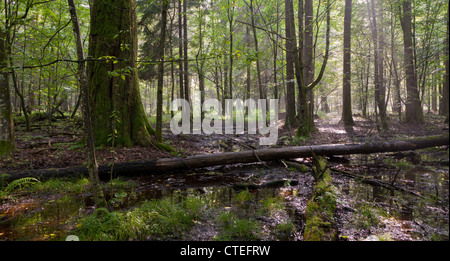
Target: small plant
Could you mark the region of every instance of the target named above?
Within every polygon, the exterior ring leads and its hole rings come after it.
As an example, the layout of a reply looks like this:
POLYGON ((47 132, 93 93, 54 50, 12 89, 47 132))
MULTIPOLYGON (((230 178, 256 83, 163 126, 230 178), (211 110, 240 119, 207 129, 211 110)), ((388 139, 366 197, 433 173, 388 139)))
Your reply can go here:
POLYGON ((376 226, 379 222, 379 220, 376 213, 375 212, 371 207, 367 206, 362 206, 358 214, 358 222, 357 220, 358 225, 363 227, 364 228, 368 229, 373 226, 376 226))
POLYGON ((308 138, 303 136, 294 136, 292 141, 292 145, 300 145, 304 142, 308 140, 308 138))
POLYGON ((32 185, 41 182, 35 178, 29 177, 28 177, 17 179, 6 185, 7 184, 6 179, 10 176, 7 174, 2 174, 0 177, 1 186, 0 187, 0 199, 2 200, 7 199, 12 191, 18 188, 20 189, 27 186, 31 186, 32 185))
POLYGON ((262 207, 259 212, 260 212, 261 215, 268 214, 273 214, 277 211, 279 211, 283 209, 284 208, 282 199, 278 197, 270 197, 262 201, 262 207))
POLYGON ((405 169, 414 167, 414 165, 408 161, 404 159, 402 159, 396 163, 396 168, 399 169, 405 169))
POLYGON ((7 174, 0 174, 0 190, 4 190, 2 189, 7 186, 8 182, 7 181, 8 177, 9 179, 11 175, 7 174))
POLYGON ((241 219, 237 218, 235 214, 230 212, 224 212, 219 215, 218 219, 222 224, 222 230, 215 238, 215 240, 221 240, 225 241, 236 240, 258 240, 259 238, 257 231, 259 231, 259 223, 256 221, 248 219, 241 219))
POLYGON ((21 188, 32 185, 36 183, 41 182, 35 178, 31 177, 25 177, 23 178, 17 179, 8 184, 8 186, 4 189, 6 192, 10 192, 15 189, 18 188, 20 189, 21 188))
POLYGON ((295 224, 291 221, 293 220, 288 219, 281 223, 277 224, 276 228, 275 228, 278 233, 285 235, 289 237, 290 236, 294 233, 296 229, 295 224))
POLYGON ((32 191, 48 192, 52 193, 59 192, 70 192, 79 193, 84 192, 89 184, 89 180, 87 178, 73 179, 57 178, 59 179, 50 179, 39 183, 32 187, 32 191))
POLYGON ((234 201, 238 202, 239 203, 243 203, 250 200, 252 198, 251 194, 250 194, 248 189, 246 189, 241 191, 234 197, 234 201))

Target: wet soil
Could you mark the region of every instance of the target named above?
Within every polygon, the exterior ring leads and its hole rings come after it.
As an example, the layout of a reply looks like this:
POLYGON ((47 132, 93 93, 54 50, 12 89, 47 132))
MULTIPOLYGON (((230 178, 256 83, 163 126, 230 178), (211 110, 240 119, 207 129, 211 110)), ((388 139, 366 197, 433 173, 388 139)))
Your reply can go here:
MULTIPOLYGON (((333 181, 339 191, 336 219, 339 230, 339 240, 448 240, 449 230, 448 197, 449 193, 448 148, 442 148, 395 154, 357 155, 328 158, 333 173, 333 181), (357 174, 399 187, 404 190, 395 190, 365 184, 359 179, 344 173, 357 174)), ((232 204, 230 200, 239 192, 232 187, 236 184, 251 184, 258 185, 277 180, 296 180, 296 185, 283 186, 275 188, 249 190, 255 195, 283 196, 284 211, 275 216, 256 216, 262 227, 261 240, 302 240, 306 202, 311 195, 314 180, 310 172, 303 173, 289 169, 280 162, 261 163, 220 166, 154 176, 150 175, 132 178, 137 184, 133 188, 134 198, 125 205, 120 205, 120 209, 130 208, 140 200, 154 198, 173 197, 180 194, 191 196, 211 196, 220 198, 216 211, 227 209, 249 213, 250 209, 261 208, 255 199, 252 204, 240 206, 232 204), (277 224, 287 219, 292 220, 297 228, 289 237, 279 237, 271 232, 277 224)), ((56 193, 43 195, 26 194, 17 196, 14 200, 3 201, 0 210, 0 240, 53 240, 62 237, 75 226, 74 218, 93 212, 88 194, 73 194, 74 203, 67 203, 67 208, 57 204, 63 195, 56 193), (57 208, 47 215, 58 217, 47 219, 43 213, 27 226, 19 222, 19 216, 30 216, 43 210, 57 208), (21 238, 16 234, 18 227, 28 227, 32 232, 21 238)), ((10 156, 0 160, 0 171, 73 166, 82 165, 86 160, 84 150, 80 148, 81 132, 79 122, 70 120, 53 123, 48 127, 44 122, 38 123, 31 133, 24 133, 21 125, 17 125, 17 150, 10 156)), ((448 131, 448 125, 443 124, 443 118, 436 115, 426 115, 426 123, 422 126, 410 126, 391 118, 389 123, 389 130, 377 131, 376 122, 355 115, 355 126, 347 129, 336 116, 316 120, 317 131, 307 140, 297 141, 297 145, 343 143, 400 139, 420 136, 439 135, 448 131)), ((191 155, 260 148, 257 135, 172 135, 166 126, 165 139, 183 155, 191 155)), ((99 164, 105 163, 173 156, 154 147, 133 147, 129 148, 96 148, 99 164)), ((214 221, 205 220, 196 225, 189 234, 182 236, 186 240, 210 240, 220 232, 214 221)), ((293 131, 283 125, 281 114, 277 146, 293 145, 293 131)), ((310 159, 295 159, 299 162, 311 167, 310 159)), ((210 211, 209 215, 214 216, 219 212, 210 211)))
MULTIPOLYGON (((0 171, 69 167, 81 165, 86 162, 86 153, 80 144, 82 143, 82 132, 80 120, 74 120, 67 118, 53 122, 46 120, 37 121, 32 124, 31 132, 25 132, 25 127, 23 123, 16 124, 16 149, 11 156, 0 158, 0 171)), ((276 146, 330 144, 402 139, 420 136, 440 135, 448 132, 448 124, 443 123, 444 117, 432 114, 425 115, 426 122, 423 126, 399 123, 397 117, 390 117, 388 123, 390 129, 378 131, 374 120, 363 118, 358 115, 354 115, 355 126, 348 128, 339 122, 339 116, 331 115, 324 119, 315 119, 316 129, 308 139, 294 144, 292 140, 296 130, 284 126, 284 114, 280 114, 279 118, 278 139, 276 146)), ((259 141, 260 135, 235 135, 223 134, 201 135, 174 135, 170 132, 169 125, 164 124, 164 140, 180 152, 180 156, 214 153, 228 151, 236 151, 260 148, 259 141)), ((132 146, 134 147, 97 148, 96 153, 99 164, 165 157, 173 157, 170 153, 152 146, 148 147, 132 146)))

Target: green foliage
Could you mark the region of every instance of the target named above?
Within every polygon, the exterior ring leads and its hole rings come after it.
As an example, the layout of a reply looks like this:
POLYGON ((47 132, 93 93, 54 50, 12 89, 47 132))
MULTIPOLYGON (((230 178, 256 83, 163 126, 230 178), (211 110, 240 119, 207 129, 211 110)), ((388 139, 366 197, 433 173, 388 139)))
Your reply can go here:
POLYGON ((14 190, 18 188, 20 189, 25 187, 34 185, 35 184, 41 182, 37 179, 32 177, 26 177, 18 179, 17 179, 9 183, 4 190, 4 191, 8 192, 12 192, 14 190))
POLYGON ((283 222, 276 225, 276 232, 280 234, 284 234, 288 236, 289 236, 295 232, 296 231, 296 227, 293 221, 289 219, 284 221, 283 222))
POLYGON ((10 174, 2 173, 4 174, 0 174, 0 190, 4 190, 2 189, 7 186, 8 182, 7 181, 11 176, 10 174))
POLYGON ((85 147, 85 143, 84 140, 80 140, 80 141, 72 143, 71 144, 68 148, 68 150, 76 150, 81 149, 85 147))
POLYGON ((10 142, 8 141, 0 141, 0 159, 3 155, 7 155, 13 151, 15 146, 10 142))
POLYGON ((380 221, 377 215, 376 211, 369 206, 368 205, 364 205, 360 207, 360 208, 357 215, 357 225, 363 228, 368 229, 373 226, 376 226, 380 221))
MULTIPOLYGON (((201 209, 203 205, 200 199, 194 198, 190 198, 179 204, 173 203, 169 198, 158 200, 151 200, 145 202, 139 207, 127 212, 110 212, 105 209, 99 209, 89 216, 80 222, 80 226, 75 231, 78 236, 83 240, 98 240, 102 241, 117 240, 143 240, 156 239, 160 240, 175 237, 190 229, 195 223, 195 219, 199 217, 201 209)), ((123 197, 123 193, 118 195, 123 197)))
POLYGON ((259 223, 256 221, 248 219, 241 219, 237 218, 235 214, 230 212, 223 212, 218 216, 218 220, 222 223, 222 229, 218 235, 213 239, 222 241, 239 240, 247 241, 248 240, 255 240, 259 239, 258 230, 259 232, 259 223))
POLYGON ((252 199, 252 195, 250 193, 248 189, 246 189, 241 191, 233 197, 234 202, 243 203, 252 199))
POLYGON ((80 193, 86 191, 90 181, 86 178, 72 179, 59 178, 57 179, 49 179, 45 181, 39 183, 34 186, 31 191, 38 191, 44 193, 58 193, 63 192, 67 193, 71 192, 76 193, 80 193))
POLYGON ((31 187, 40 182, 38 179, 31 177, 27 177, 16 179, 12 181, 9 184, 5 181, 11 176, 8 174, 1 174, 0 177, 0 199, 5 199, 11 196, 11 194, 14 190, 26 188, 24 187, 31 187))
POLYGON ((265 199, 261 202, 262 204, 262 208, 259 210, 260 214, 261 215, 268 214, 270 215, 275 213, 278 211, 282 210, 284 207, 283 203, 283 199, 280 197, 270 197, 265 199))

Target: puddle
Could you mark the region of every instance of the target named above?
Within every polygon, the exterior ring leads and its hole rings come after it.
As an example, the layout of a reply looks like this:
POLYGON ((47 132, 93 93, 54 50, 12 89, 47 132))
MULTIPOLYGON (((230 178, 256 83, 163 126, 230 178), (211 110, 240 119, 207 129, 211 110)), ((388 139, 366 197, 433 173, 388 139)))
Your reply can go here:
MULTIPOLYGON (((204 204, 204 216, 183 239, 190 240, 212 240, 223 235, 217 217, 231 212, 237 219, 257 222, 258 237, 254 240, 301 240, 304 224, 304 211, 314 185, 313 175, 287 170, 281 163, 270 163, 270 169, 262 164, 242 164, 233 166, 209 168, 193 173, 179 173, 133 177, 134 185, 125 189, 115 189, 108 192, 107 197, 117 211, 127 211, 137 206, 144 201, 154 199, 168 199, 175 204, 192 197, 201 199, 204 204), (286 184, 277 188, 236 189, 236 184, 261 184, 280 179, 295 181, 295 185, 286 184)), ((341 168, 346 171, 400 187, 416 194, 366 184, 338 173, 333 173, 333 181, 339 192, 336 218, 340 240, 449 240, 449 235, 449 175, 448 166, 437 161, 449 159, 430 156, 429 152, 416 163, 412 163, 403 156, 396 158, 392 155, 352 156, 349 161, 329 161, 332 168, 341 168)), ((66 194, 61 196, 54 195, 38 197, 34 200, 19 199, 9 207, 3 206, 0 213, 0 240, 64 240, 76 226, 80 218, 93 212, 88 196, 66 194)))
POLYGON ((441 159, 435 157, 430 164, 430 155, 425 154, 417 158, 394 157, 385 155, 379 156, 362 156, 352 159, 353 165, 345 167, 346 171, 379 181, 386 184, 393 184, 403 190, 392 190, 377 186, 372 186, 338 174, 334 175, 334 183, 341 193, 339 200, 340 206, 338 215, 340 220, 341 234, 347 240, 363 240, 369 238, 381 240, 449 240, 449 171, 448 166, 439 163, 441 159), (367 219, 372 215, 372 220, 367 219), (424 161, 420 158, 428 158, 424 161))
MULTIPOLYGON (((178 173, 157 176, 153 175, 136 177, 132 179, 135 184, 132 188, 111 190, 104 194, 117 211, 126 211, 138 206, 142 202, 155 199, 169 199, 171 203, 175 204, 192 197, 200 199, 205 205, 205 216, 187 237, 193 240, 212 240, 216 237, 221 235, 221 229, 216 218, 223 213, 232 213, 237 220, 249 220, 258 224, 258 235, 257 240, 297 240, 301 238, 302 218, 295 209, 302 202, 306 202, 313 184, 313 177, 308 174, 296 173, 280 167, 268 169, 261 164, 238 165, 240 166, 212 168, 193 173, 182 174, 178 173), (234 184, 263 184, 281 177, 285 180, 286 184, 275 188, 237 189, 234 184), (289 227, 283 230, 290 232, 282 234, 282 225, 289 227), (296 186, 290 186, 290 180, 295 181, 296 186)), ((2 214, 5 218, 0 219, 0 240, 65 240, 82 216, 93 212, 92 203, 90 197, 75 195, 68 195, 58 198, 42 199, 29 205, 20 215, 2 214)))
POLYGON ((46 200, 42 202, 29 204, 22 209, 20 214, 14 213, 3 214, 3 220, 0 221, 0 240, 19 241, 61 240, 65 239, 67 231, 73 228, 74 224, 73 221, 82 214, 85 204, 83 198, 68 196, 63 196, 59 198, 46 200))

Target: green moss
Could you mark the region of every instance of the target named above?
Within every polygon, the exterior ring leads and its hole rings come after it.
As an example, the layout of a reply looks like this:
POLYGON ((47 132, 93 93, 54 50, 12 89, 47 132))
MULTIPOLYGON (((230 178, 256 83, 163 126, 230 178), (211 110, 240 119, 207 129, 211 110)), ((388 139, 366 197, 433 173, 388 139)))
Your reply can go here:
POLYGON ((165 143, 161 142, 157 142, 156 145, 159 148, 170 153, 176 153, 177 151, 171 146, 165 143))
POLYGON ((0 141, 0 157, 4 155, 6 155, 12 152, 15 148, 14 144, 8 141, 0 141))
POLYGON ((234 213, 227 212, 223 212, 218 216, 218 220, 222 225, 222 229, 219 234, 215 236, 215 240, 225 241, 236 240, 258 240, 260 235, 256 232, 260 230, 260 224, 256 221, 248 219, 238 219, 234 213))
POLYGON ((321 218, 318 216, 313 216, 313 217, 307 220, 305 225, 304 236, 304 240, 307 241, 322 241, 326 236, 326 234, 323 228, 324 227, 329 227, 331 223, 327 222, 323 222, 321 218))
POLYGON ((330 170, 326 167, 326 161, 321 157, 315 157, 314 168, 316 181, 317 183, 313 189, 313 194, 310 200, 308 200, 305 212, 306 223, 304 233, 304 240, 313 241, 334 240, 336 236, 336 231, 334 228, 334 214, 336 210, 336 195, 335 188, 332 183, 332 179, 330 174, 330 170))

